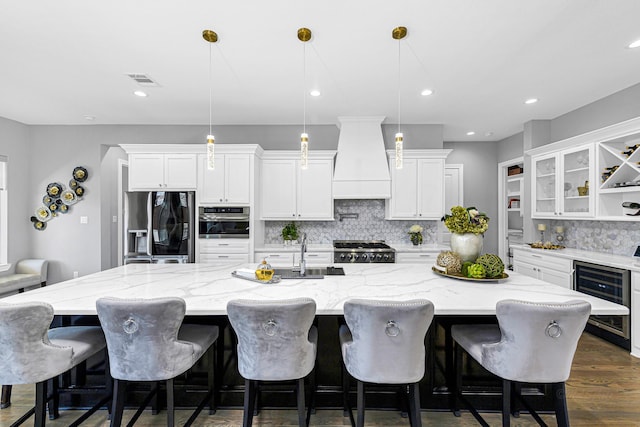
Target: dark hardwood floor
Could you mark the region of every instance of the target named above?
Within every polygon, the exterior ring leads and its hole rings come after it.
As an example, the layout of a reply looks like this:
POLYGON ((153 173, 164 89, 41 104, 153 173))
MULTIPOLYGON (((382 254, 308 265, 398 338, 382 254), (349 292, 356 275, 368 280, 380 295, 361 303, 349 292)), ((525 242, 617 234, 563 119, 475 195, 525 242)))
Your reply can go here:
MULTIPOLYGON (((585 333, 581 339, 567 386, 568 404, 572 426, 640 426, 640 360, 630 356, 628 352, 591 335, 585 333)), ((34 386, 14 386, 12 407, 0 411, 0 426, 8 426, 32 405, 34 386)), ((467 411, 458 419, 448 412, 425 412, 421 413, 424 426, 472 426, 479 425, 467 411)), ((263 410, 254 420, 254 426, 297 426, 297 416, 295 410, 263 410)), ((193 425, 200 426, 239 426, 242 422, 242 410, 219 410, 216 415, 209 416, 205 410, 193 425)), ((394 411, 371 411, 366 412, 366 426, 409 426, 408 419, 400 417, 399 413, 394 411)), ((311 418, 311 426, 349 426, 349 419, 342 417, 342 410, 318 410, 311 418)), ((157 415, 152 415, 147 410, 135 426, 166 426, 166 414, 163 410, 157 415)), ((68 426, 79 415, 79 411, 62 411, 59 419, 47 422, 48 427, 68 426)), ((101 410, 82 425, 88 426, 109 426, 105 410, 101 410)), ((523 413, 519 419, 512 418, 512 426, 532 426, 537 425, 529 415, 523 413)), ((492 426, 500 426, 500 414, 482 414, 492 426)), ((191 412, 177 411, 177 425, 182 425, 191 412)), ((541 417, 550 425, 555 425, 554 415, 545 414, 541 417)), ((132 410, 125 414, 125 423, 132 416, 132 410)), ((34 423, 30 420, 25 425, 34 423)))

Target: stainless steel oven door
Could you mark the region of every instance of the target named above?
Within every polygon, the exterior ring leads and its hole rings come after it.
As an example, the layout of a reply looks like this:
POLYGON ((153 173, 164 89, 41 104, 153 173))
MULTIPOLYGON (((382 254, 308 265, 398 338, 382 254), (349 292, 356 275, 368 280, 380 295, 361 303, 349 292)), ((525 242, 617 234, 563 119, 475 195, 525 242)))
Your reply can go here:
POLYGON ((248 207, 199 207, 199 238, 249 238, 250 216, 250 212, 248 207))
POLYGON ((249 238, 249 220, 201 220, 199 222, 199 238, 249 238))

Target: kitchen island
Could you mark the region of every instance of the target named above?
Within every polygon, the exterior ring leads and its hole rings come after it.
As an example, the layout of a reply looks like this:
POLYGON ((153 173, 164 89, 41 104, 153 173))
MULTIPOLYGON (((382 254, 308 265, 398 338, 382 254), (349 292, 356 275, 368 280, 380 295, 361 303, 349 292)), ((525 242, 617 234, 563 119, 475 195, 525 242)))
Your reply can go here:
MULTIPOLYGON (((316 369, 318 381, 317 407, 340 407, 342 402, 340 361, 341 356, 337 332, 345 301, 351 298, 367 298, 397 300, 424 298, 433 302, 436 316, 426 339, 427 349, 426 374, 421 384, 421 405, 423 409, 445 410, 449 404, 449 386, 452 376, 452 346, 448 327, 456 323, 495 322, 495 305, 500 300, 510 298, 538 302, 560 302, 577 299, 588 300, 592 306, 592 313, 606 315, 628 315, 626 307, 585 295, 513 272, 504 281, 496 282, 465 281, 442 276, 431 271, 431 264, 339 264, 345 271, 345 276, 326 276, 322 279, 288 279, 275 284, 262 284, 230 276, 232 271, 256 265, 216 266, 205 264, 131 264, 0 299, 4 302, 47 301, 59 318, 83 317, 85 321, 95 319, 95 302, 99 297, 142 298, 177 296, 185 299, 188 320, 222 326, 224 330, 220 340, 226 344, 220 364, 226 366, 222 380, 221 407, 242 407, 243 382, 237 372, 233 355, 233 335, 226 321, 226 303, 235 298, 259 299, 313 298, 317 303, 319 347, 316 369)), ((475 388, 466 396, 479 408, 495 410, 500 407, 499 382, 485 373, 470 372, 478 381, 465 381, 475 388)), ((401 406, 396 389, 383 388, 366 392, 368 405, 380 408, 397 408, 401 406)), ((266 387, 261 399, 263 407, 278 407, 295 405, 287 393, 266 387)), ((535 407, 545 410, 553 408, 546 386, 539 385, 523 390, 535 407)), ((197 399, 192 392, 179 393, 175 397, 180 405, 191 406, 197 399)))
POLYGON ((0 301, 11 303, 30 301, 44 301, 52 305, 56 315, 96 315, 95 300, 104 296, 127 298, 145 298, 175 296, 185 299, 188 316, 207 316, 226 315, 226 305, 229 300, 237 298, 256 299, 275 299, 309 297, 316 301, 318 315, 341 315, 344 302, 351 298, 366 298, 400 300, 424 298, 434 302, 436 316, 463 315, 490 316, 495 314, 495 305, 499 300, 511 298, 537 302, 560 302, 578 298, 588 301, 592 304, 592 314, 609 315, 624 315, 629 313, 626 307, 582 294, 514 272, 508 272, 509 278, 500 282, 465 281, 442 276, 431 271, 431 265, 419 264, 340 264, 345 270, 345 276, 327 276, 323 279, 288 279, 276 284, 263 284, 232 277, 230 272, 248 265, 214 266, 206 264, 129 264, 1 299, 0 301))

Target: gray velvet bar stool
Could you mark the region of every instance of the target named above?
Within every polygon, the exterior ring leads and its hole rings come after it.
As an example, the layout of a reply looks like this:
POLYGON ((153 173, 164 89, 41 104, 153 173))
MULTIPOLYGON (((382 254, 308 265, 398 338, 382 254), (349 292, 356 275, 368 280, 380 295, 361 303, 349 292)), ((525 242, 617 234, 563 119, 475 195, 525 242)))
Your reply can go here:
POLYGON ((305 416, 305 393, 304 378, 314 370, 317 350, 317 329, 312 324, 315 317, 316 307, 315 300, 308 298, 266 301, 246 300, 231 300, 227 306, 228 318, 237 336, 238 342, 237 349, 239 373, 245 380, 243 427, 251 427, 255 405, 258 382, 271 381, 288 381, 295 380, 297 384, 297 396, 298 422, 301 427, 309 424, 310 410, 305 416))
MULTIPOLYGON (((112 405, 111 426, 121 426, 127 382, 166 382, 167 404, 167 425, 171 427, 174 423, 174 391, 173 380, 193 367, 200 358, 209 350, 209 359, 208 392, 184 426, 191 425, 208 401, 212 412, 214 410, 213 393, 213 379, 214 355, 212 346, 217 339, 219 331, 217 326, 188 324, 183 324, 186 308, 185 300, 175 297, 166 298, 136 299, 101 298, 97 300, 96 305, 98 316, 106 337, 111 374, 114 379, 114 397, 112 405)), ((152 397, 158 393, 157 383, 128 424, 133 425, 152 397)))
POLYGON ((469 408, 476 419, 484 426, 489 426, 471 405, 461 395, 462 348, 485 369, 502 379, 502 426, 509 426, 512 409, 512 397, 518 399, 540 425, 545 425, 533 409, 513 388, 513 383, 531 383, 552 384, 556 417, 559 426, 569 426, 569 418, 566 403, 565 382, 568 378, 578 342, 590 314, 591 306, 587 301, 569 301, 565 303, 540 303, 512 300, 498 301, 496 307, 497 325, 453 325, 451 333, 456 344, 456 376, 454 414, 459 415, 459 400, 463 401, 469 408))
POLYGON ((434 316, 434 307, 432 302, 423 299, 404 301, 384 301, 360 299, 352 299, 344 303, 344 317, 347 324, 340 327, 339 334, 344 365, 348 373, 357 380, 357 423, 354 422, 348 399, 349 384, 347 374, 343 378, 343 389, 345 396, 345 408, 348 412, 351 422, 359 427, 364 426, 365 410, 365 383, 407 385, 409 392, 409 417, 411 425, 415 427, 421 426, 419 387, 419 382, 425 375, 425 337, 434 316))
MULTIPOLYGON (((35 406, 11 426, 16 426, 21 424, 34 414, 34 426, 45 426, 47 401, 51 400, 50 407, 50 418, 58 418, 58 402, 57 377, 73 368, 105 348, 105 339, 101 328, 97 326, 72 326, 49 329, 55 313, 51 305, 41 302, 34 302, 18 304, 8 304, 0 302, 0 383, 4 385, 27 384, 36 383, 35 406), (52 396, 48 397, 47 384, 51 379, 53 384, 52 396)), ((108 396, 95 405, 91 410, 69 425, 77 425, 111 398, 108 396)))

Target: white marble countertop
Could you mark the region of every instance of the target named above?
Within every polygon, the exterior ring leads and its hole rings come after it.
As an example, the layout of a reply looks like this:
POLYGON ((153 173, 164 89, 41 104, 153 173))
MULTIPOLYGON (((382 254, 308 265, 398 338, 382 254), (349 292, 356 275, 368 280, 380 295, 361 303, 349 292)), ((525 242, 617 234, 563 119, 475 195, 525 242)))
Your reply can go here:
POLYGON ((640 258, 636 257, 618 255, 568 248, 554 250, 536 249, 526 245, 514 245, 511 247, 533 253, 550 255, 563 258, 582 261, 591 263, 636 271, 640 271, 640 258))
POLYGON ((50 303, 57 315, 95 315, 95 300, 104 296, 127 298, 147 298, 167 296, 178 296, 186 299, 187 315, 225 315, 227 301, 239 298, 268 300, 307 297, 316 300, 318 315, 342 315, 344 302, 351 298, 403 300, 426 298, 434 303, 436 315, 494 315, 497 301, 510 298, 538 302, 555 302, 583 299, 592 303, 592 314, 611 315, 629 314, 626 307, 586 295, 513 272, 509 272, 509 278, 501 282, 482 282, 459 280, 441 276, 431 271, 431 266, 423 264, 339 264, 345 269, 346 276, 327 276, 323 279, 306 279, 284 280, 277 284, 263 284, 232 277, 231 272, 242 267, 255 267, 255 265, 217 266, 206 264, 130 264, 0 299, 1 302, 13 303, 29 301, 44 301, 50 303))

